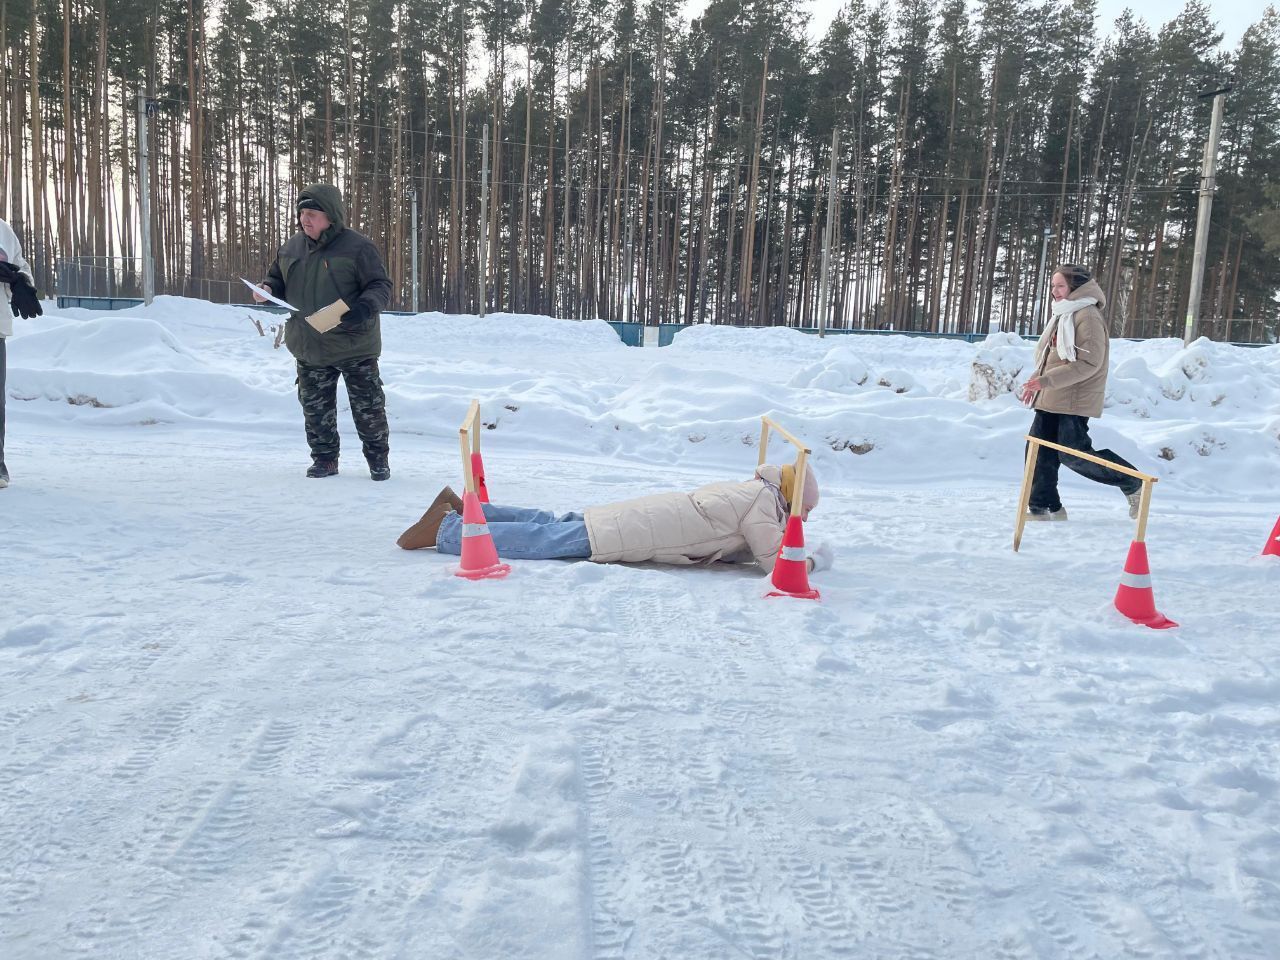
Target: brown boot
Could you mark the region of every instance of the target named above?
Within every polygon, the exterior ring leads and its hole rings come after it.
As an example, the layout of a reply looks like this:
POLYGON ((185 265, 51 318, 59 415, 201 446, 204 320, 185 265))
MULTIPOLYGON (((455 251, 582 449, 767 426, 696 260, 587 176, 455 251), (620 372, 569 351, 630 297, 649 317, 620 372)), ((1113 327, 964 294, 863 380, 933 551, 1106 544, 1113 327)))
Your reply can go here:
POLYGON ((450 511, 461 513, 463 509, 463 502, 448 485, 442 488, 419 520, 399 537, 396 544, 407 550, 434 547, 436 534, 444 516, 450 511))
POLYGON ((417 522, 401 534, 397 541, 397 545, 406 550, 422 549, 436 546, 436 538, 444 517, 454 512, 449 503, 432 504, 417 522))
POLYGON ((462 498, 455 493, 450 486, 444 486, 433 503, 448 502, 454 511, 460 514, 463 512, 464 504, 462 498))

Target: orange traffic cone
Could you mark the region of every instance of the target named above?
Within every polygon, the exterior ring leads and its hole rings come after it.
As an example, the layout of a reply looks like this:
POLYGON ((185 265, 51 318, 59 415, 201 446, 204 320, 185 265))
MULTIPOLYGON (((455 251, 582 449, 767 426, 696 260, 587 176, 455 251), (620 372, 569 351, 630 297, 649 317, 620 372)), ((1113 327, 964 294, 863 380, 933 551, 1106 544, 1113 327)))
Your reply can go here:
POLYGON ((1114 600, 1117 610, 1135 623, 1155 629, 1162 629, 1179 626, 1176 622, 1168 619, 1155 609, 1153 593, 1145 542, 1135 540, 1131 544, 1118 590, 1114 600))
POLYGON ((1262 556, 1280 556, 1280 519, 1278 519, 1262 551, 1262 556))
POLYGON ((489 503, 490 499, 485 480, 484 467, 480 451, 471 452, 471 469, 477 489, 479 499, 481 503, 489 503))
POLYGON ((820 599, 819 591, 811 588, 808 581, 808 568, 803 533, 803 524, 799 516, 791 515, 788 520, 781 546, 773 570, 771 582, 776 589, 765 596, 771 597, 784 596, 805 599, 820 599))
POLYGON ((461 545, 461 565, 455 572, 456 576, 474 580, 505 577, 510 571, 510 565, 499 562, 498 555, 486 522, 480 501, 476 493, 469 491, 464 494, 463 519, 461 545))

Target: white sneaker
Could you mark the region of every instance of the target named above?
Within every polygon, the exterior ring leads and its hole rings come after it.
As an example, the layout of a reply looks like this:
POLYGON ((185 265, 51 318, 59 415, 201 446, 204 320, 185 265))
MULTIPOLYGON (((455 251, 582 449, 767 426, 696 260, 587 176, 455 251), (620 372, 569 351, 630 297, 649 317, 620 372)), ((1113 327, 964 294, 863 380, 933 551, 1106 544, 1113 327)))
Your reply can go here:
POLYGON ((1135 519, 1139 516, 1141 501, 1141 490, 1125 495, 1129 508, 1129 517, 1135 519))
POLYGON ((1065 507, 1060 507, 1057 511, 1052 511, 1047 508, 1029 508, 1026 518, 1027 521, 1066 521, 1068 517, 1065 507))

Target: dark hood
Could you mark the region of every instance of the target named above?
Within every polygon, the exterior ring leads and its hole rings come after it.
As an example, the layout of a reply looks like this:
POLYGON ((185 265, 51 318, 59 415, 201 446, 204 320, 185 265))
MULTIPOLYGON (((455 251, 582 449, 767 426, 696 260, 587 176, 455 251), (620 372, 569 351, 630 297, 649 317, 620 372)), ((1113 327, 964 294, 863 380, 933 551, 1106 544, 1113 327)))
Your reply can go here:
POLYGON ((323 232, 318 242, 321 245, 327 244, 346 227, 346 208, 339 190, 334 186, 327 184, 313 184, 303 189, 298 196, 298 202, 309 199, 315 201, 331 222, 331 226, 323 232))
POLYGON ((1077 300, 1091 297, 1097 301, 1097 308, 1101 310, 1105 309, 1107 302, 1105 294, 1096 280, 1090 279, 1069 293, 1067 299, 1077 300))

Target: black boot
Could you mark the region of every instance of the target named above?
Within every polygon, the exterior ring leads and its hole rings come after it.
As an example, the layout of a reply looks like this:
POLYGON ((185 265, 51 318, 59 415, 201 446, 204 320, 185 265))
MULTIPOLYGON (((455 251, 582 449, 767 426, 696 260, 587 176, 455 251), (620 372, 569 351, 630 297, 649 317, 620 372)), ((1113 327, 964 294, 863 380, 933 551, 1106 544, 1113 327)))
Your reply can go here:
POLYGON ((388 460, 385 458, 377 458, 368 460, 371 479, 375 481, 384 481, 390 479, 391 473, 388 460))
POLYGON ((315 460, 305 473, 308 478, 322 478, 338 475, 338 462, 335 460, 315 460))

